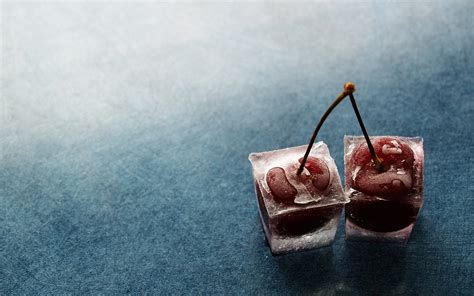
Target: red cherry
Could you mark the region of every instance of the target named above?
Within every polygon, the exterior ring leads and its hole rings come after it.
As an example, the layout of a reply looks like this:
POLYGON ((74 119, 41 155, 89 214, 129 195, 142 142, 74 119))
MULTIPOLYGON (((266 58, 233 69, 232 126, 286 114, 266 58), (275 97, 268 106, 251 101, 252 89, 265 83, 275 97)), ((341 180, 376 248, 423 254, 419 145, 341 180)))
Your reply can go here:
POLYGON ((302 211, 284 213, 276 217, 274 225, 274 229, 279 235, 286 236, 299 236, 316 231, 325 225, 339 213, 342 208, 342 205, 335 205, 331 206, 319 207, 306 209, 302 211))
MULTIPOLYGON (((392 165, 396 165, 400 167, 411 168, 414 160, 414 155, 412 149, 406 144, 400 140, 388 137, 383 137, 371 142, 378 156, 383 159, 383 163, 386 168, 392 165)), ((365 142, 357 148, 352 157, 352 163, 356 166, 362 166, 370 165, 372 162, 371 156, 367 144, 365 142)))
POLYGON ((359 226, 373 231, 382 232, 387 232, 396 231, 404 228, 411 224, 415 221, 419 211, 419 207, 414 206, 411 202, 402 202, 391 200, 377 200, 355 199, 346 205, 345 209, 346 213, 346 217, 359 226))
POLYGON ((276 201, 288 203, 293 201, 296 196, 298 192, 289 182, 286 176, 284 169, 280 167, 274 167, 267 172, 266 177, 266 181, 270 189, 273 196, 276 201))
MULTIPOLYGON (((328 187, 330 179, 330 175, 328 166, 325 162, 313 156, 309 156, 305 163, 305 167, 310 173, 311 177, 311 181, 314 187, 321 191, 323 191, 328 187)), ((299 158, 299 163, 302 163, 303 158, 299 158)))
POLYGON ((413 185, 413 170, 414 154, 411 148, 405 143, 398 139, 387 137, 382 137, 372 142, 377 156, 383 160, 384 171, 381 172, 376 169, 366 143, 359 145, 353 155, 349 163, 349 169, 354 175, 347 176, 353 188, 367 194, 393 198, 409 193, 413 185))

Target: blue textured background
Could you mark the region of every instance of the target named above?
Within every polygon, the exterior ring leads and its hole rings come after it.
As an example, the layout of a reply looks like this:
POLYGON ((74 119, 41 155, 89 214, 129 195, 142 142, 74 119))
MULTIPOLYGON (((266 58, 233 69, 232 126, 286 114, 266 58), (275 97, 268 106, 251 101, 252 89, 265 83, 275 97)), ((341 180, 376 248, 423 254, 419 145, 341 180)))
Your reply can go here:
MULTIPOLYGON (((128 293, 219 294, 377 294, 472 295, 474 288, 473 176, 474 68, 473 2, 428 4, 225 4, 221 5, 84 3, 17 4, 1 2, 0 251, 0 294, 128 293), (392 245, 344 242, 342 221, 333 247, 280 257, 272 257, 265 243, 257 213, 248 153, 306 144, 316 122, 347 80, 353 80, 358 86, 356 97, 371 135, 423 136, 425 143, 425 205, 408 245, 392 245)), ((331 116, 319 135, 329 146, 340 170, 343 166, 343 134, 361 134, 349 102, 344 102, 331 116)))

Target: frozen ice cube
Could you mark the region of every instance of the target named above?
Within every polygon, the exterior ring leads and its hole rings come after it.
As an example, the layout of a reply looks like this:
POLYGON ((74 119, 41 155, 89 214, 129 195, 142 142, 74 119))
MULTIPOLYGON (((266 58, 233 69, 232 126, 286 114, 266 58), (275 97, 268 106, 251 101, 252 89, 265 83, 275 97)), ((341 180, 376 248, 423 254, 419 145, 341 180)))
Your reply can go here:
POLYGON ((381 136, 371 137, 371 141, 378 157, 383 160, 383 170, 379 171, 372 160, 365 138, 361 136, 345 136, 344 142, 345 156, 345 188, 346 194, 350 199, 350 203, 346 205, 346 239, 357 239, 382 240, 401 242, 406 242, 408 239, 423 202, 423 164, 424 160, 423 147, 423 139, 393 136, 381 136))
POLYGON ((340 178, 334 161, 331 157, 327 147, 322 141, 314 144, 301 175, 296 175, 307 146, 294 147, 273 151, 249 154, 249 159, 252 164, 255 187, 260 216, 266 237, 273 253, 277 254, 304 249, 316 248, 328 245, 333 241, 336 230, 338 220, 344 204, 348 201, 343 192, 340 178))

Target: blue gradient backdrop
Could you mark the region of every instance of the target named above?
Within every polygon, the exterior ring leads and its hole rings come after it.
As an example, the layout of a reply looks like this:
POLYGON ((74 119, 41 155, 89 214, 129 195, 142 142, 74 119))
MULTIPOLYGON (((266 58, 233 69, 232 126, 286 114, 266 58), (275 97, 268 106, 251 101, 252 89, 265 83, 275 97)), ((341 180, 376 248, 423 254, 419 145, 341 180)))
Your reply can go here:
MULTIPOLYGON (((27 3, 1 2, 0 242, 0 294, 179 294, 444 295, 471 295, 474 291, 473 115, 474 67, 473 1, 445 3, 340 4, 213 4, 27 3), (425 206, 407 246, 345 242, 342 220, 333 247, 280 257, 271 257, 259 223, 250 172, 248 153, 305 144, 321 114, 349 79, 359 86, 356 95, 369 132, 374 135, 392 134, 425 138, 425 206)), ((319 135, 329 146, 341 173, 343 162, 343 135, 361 133, 349 103, 345 101, 330 117, 319 135)))

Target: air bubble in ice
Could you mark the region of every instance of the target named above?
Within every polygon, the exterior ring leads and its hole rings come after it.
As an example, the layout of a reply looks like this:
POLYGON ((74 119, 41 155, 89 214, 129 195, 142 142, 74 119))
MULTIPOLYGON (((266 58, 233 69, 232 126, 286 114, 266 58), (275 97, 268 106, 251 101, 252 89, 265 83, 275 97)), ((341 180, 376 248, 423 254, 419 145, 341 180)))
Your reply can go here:
POLYGON ((382 153, 386 155, 391 154, 402 154, 402 149, 398 147, 390 147, 390 146, 386 144, 382 146, 382 153))
POLYGON ((392 181, 392 185, 398 187, 400 187, 402 185, 401 181, 397 179, 396 179, 392 181))

